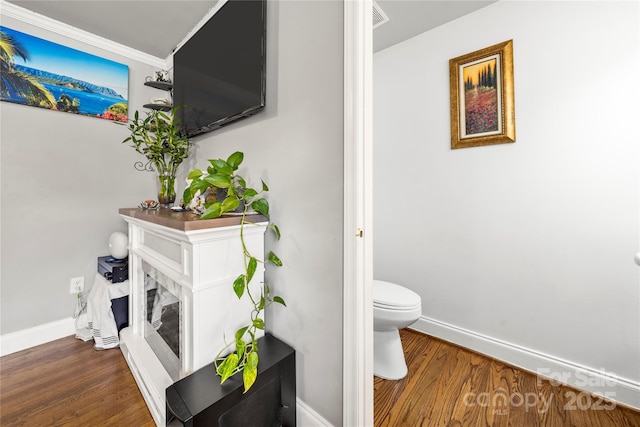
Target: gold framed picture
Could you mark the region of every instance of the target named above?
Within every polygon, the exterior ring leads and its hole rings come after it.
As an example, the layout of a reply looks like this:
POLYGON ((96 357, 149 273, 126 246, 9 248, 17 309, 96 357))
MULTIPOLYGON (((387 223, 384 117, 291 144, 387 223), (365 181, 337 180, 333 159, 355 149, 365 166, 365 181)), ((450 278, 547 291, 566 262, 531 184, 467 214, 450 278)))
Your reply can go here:
POLYGON ((515 119, 513 63, 513 40, 510 40, 449 60, 450 80, 451 149, 454 149, 515 142, 515 119))

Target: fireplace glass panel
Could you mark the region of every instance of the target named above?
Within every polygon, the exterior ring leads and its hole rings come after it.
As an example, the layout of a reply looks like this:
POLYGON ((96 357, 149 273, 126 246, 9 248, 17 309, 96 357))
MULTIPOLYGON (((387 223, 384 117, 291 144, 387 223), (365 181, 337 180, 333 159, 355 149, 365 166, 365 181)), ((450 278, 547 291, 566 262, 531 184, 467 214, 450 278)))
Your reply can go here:
POLYGON ((181 377, 182 333, 182 305, 180 297, 180 288, 177 283, 144 262, 143 269, 145 273, 145 295, 146 293, 144 332, 145 339, 173 380, 177 382, 181 377))

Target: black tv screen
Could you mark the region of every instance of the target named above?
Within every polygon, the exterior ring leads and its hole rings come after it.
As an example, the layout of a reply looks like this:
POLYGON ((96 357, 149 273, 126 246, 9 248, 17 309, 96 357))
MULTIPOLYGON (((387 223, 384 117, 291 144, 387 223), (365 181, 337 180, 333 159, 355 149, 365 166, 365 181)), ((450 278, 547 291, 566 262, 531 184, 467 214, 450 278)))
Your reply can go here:
POLYGON ((177 112, 184 133, 190 137, 217 129, 232 122, 249 116, 263 109, 265 104, 266 32, 266 0, 229 0, 178 50, 174 54, 174 105, 181 106, 177 112))

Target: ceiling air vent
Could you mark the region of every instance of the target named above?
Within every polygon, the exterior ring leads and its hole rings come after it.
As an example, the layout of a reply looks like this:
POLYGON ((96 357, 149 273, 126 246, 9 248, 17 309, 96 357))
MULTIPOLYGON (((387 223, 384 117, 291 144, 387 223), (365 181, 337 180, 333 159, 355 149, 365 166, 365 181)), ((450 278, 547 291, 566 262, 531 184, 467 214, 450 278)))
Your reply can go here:
POLYGON ((383 24, 389 21, 388 17, 376 2, 374 0, 373 5, 372 17, 373 21, 373 29, 374 29, 383 24))

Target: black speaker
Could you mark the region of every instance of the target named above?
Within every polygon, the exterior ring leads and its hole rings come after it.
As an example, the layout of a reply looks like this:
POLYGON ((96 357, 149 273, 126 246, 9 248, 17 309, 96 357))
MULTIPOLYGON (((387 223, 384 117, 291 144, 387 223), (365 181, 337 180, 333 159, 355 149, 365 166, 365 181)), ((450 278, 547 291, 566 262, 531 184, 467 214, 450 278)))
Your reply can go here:
POLYGON ((122 259, 117 259, 110 256, 104 256, 102 257, 98 257, 97 269, 98 273, 113 283, 119 283, 128 280, 128 258, 122 259))

